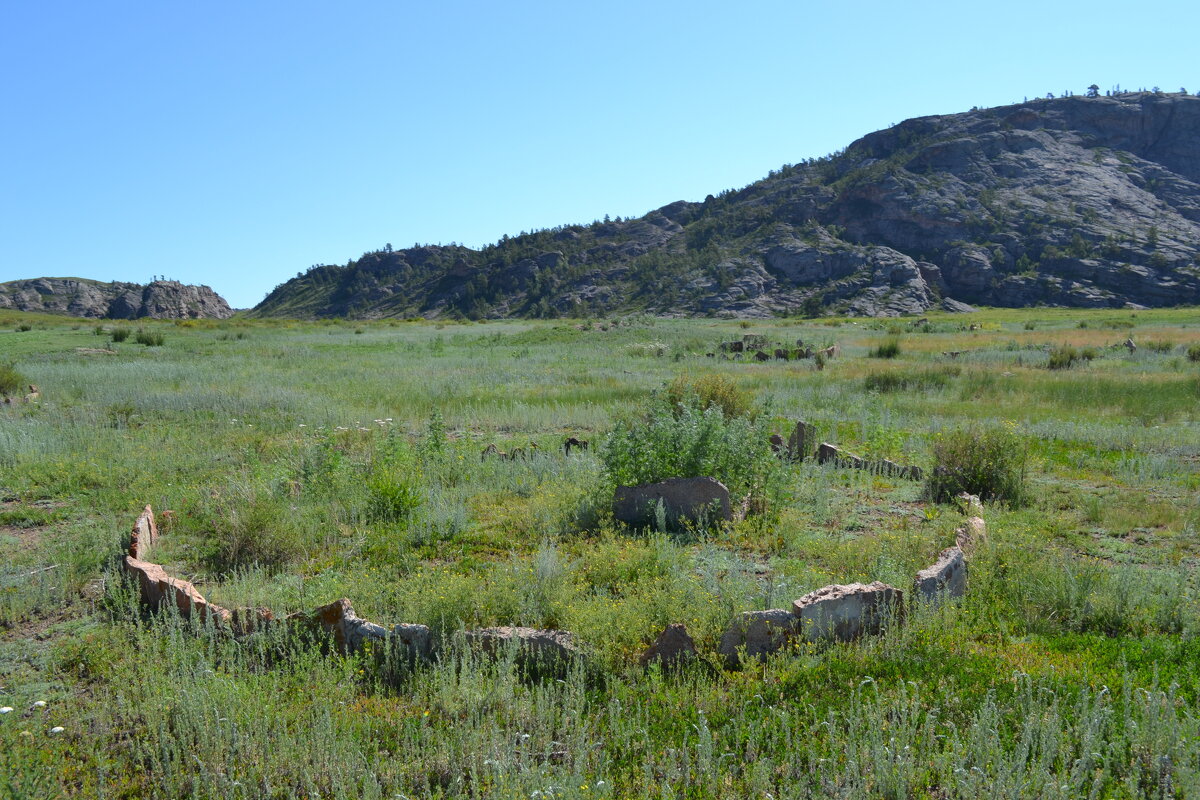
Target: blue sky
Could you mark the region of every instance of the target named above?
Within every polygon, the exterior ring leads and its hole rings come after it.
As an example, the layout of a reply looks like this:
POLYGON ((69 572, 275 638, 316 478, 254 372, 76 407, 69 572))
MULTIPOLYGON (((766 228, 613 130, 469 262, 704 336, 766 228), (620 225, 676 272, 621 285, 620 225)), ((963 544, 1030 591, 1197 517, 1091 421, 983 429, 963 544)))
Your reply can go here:
POLYGON ((748 184, 780 165, 840 149, 861 135, 910 117, 1004 104, 1090 85, 1200 90, 1200 3, 1151 1, 1135 4, 1058 2, 956 3, 660 2, 555 3, 235 1, 0 2, 3 181, 0 197, 0 281, 49 275, 144 282, 157 275, 210 285, 237 307, 253 306, 274 286, 316 263, 341 263, 377 247, 456 241, 474 247, 520 231, 613 216, 635 216, 662 205, 748 184))

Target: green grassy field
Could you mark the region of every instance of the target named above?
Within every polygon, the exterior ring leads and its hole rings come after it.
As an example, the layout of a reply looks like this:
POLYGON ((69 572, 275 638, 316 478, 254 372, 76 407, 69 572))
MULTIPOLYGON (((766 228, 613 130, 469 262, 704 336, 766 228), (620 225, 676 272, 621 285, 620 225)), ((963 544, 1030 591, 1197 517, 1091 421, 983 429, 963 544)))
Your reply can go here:
POLYGON ((94 322, 0 313, 0 359, 41 389, 41 402, 0 407, 0 707, 0 797, 916 797, 1200 797, 1200 365, 1187 355, 1200 341, 1200 310, 1098 311, 1027 309, 904 320, 624 320, 445 324, 421 322, 94 322), (605 436, 636 418, 672 379, 723 375, 754 400, 758 428, 786 436, 797 418, 815 424, 819 441, 932 470, 934 443, 965 428, 1011 431, 1029 458, 1027 503, 987 505, 988 540, 970 561, 970 592, 960 602, 916 609, 881 636, 846 645, 802 645, 739 671, 721 670, 715 644, 736 612, 781 606, 825 584, 881 580, 903 588, 954 539, 958 509, 926 500, 922 484, 806 462, 772 466, 768 512, 731 525, 684 533, 628 530, 611 519, 605 436), (525 680, 510 657, 491 664, 457 649, 433 665, 379 664, 368 655, 344 656, 278 628, 240 639, 175 618, 144 615, 117 565, 132 520, 145 504, 174 512, 153 557, 223 606, 270 606, 278 617, 347 596, 361 616, 383 624, 424 623, 451 642, 459 630, 503 623, 571 630, 585 646, 587 661, 559 679, 525 680), (745 332, 842 351, 819 371, 812 360, 758 363, 706 357, 745 332), (684 622, 707 661, 679 675, 640 668, 637 656, 667 623, 684 622), (483 447, 526 447, 540 445, 528 461, 480 460, 483 447), (1095 351, 1066 369, 1048 369, 1054 347, 1095 351), (567 435, 591 440, 591 450, 564 458, 561 443, 567 435), (135 343, 138 327, 163 336, 157 347, 135 343), (868 355, 890 339, 900 346, 894 359, 868 355))

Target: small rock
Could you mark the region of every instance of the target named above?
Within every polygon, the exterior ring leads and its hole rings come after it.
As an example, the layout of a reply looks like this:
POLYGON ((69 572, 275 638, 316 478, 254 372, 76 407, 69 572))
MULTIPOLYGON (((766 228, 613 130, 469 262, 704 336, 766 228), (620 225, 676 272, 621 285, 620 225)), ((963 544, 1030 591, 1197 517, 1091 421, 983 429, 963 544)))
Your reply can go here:
POLYGON ((3 706, 5 707, 0 707, 0 714, 7 714, 12 712, 14 708, 7 706, 3 706))
POLYGON ((864 585, 860 583, 825 586, 793 602, 793 613, 798 618, 801 631, 805 638, 811 641, 830 639, 847 642, 869 634, 877 634, 893 613, 902 613, 903 592, 879 581, 864 585))
POLYGON ((61 726, 55 726, 50 729, 49 732, 52 735, 56 735, 64 732, 65 728, 61 726))
POLYGON ((686 630, 685 625, 677 623, 668 625, 649 648, 643 653, 639 660, 642 666, 648 666, 653 663, 658 663, 665 669, 677 668, 695 658, 697 654, 694 642, 686 630))

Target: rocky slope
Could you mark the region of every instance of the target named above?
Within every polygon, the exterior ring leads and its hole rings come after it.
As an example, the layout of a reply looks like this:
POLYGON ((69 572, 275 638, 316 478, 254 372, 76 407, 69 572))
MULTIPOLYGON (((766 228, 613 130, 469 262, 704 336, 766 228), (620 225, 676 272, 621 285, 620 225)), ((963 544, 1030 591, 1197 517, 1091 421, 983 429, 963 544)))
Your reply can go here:
POLYGON ((39 278, 0 283, 0 309, 68 314, 76 317, 127 319, 146 318, 212 318, 225 319, 234 313, 226 301, 207 286, 186 285, 175 281, 158 280, 146 285, 119 282, 107 283, 75 278, 39 278))
POLYGON ((917 119, 868 135, 833 156, 784 167, 752 185, 695 203, 679 201, 635 219, 561 227, 505 239, 479 251, 454 246, 368 253, 345 267, 317 267, 276 288, 252 313, 262 316, 363 317, 458 314, 481 316, 580 314, 638 310, 660 313, 762 315, 830 311, 864 315, 892 315, 974 303, 1001 306, 1053 305, 1103 307, 1200 304, 1200 96, 1132 93, 1111 97, 1072 97, 917 119))

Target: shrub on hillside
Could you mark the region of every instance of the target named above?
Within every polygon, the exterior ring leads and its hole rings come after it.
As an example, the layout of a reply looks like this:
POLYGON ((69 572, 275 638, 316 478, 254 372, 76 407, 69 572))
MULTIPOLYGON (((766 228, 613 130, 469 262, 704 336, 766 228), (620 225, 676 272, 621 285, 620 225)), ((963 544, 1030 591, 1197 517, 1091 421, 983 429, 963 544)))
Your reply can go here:
POLYGON ((1087 348, 1077 349, 1071 345, 1053 348, 1050 352, 1047 367, 1052 370, 1069 368, 1078 362, 1085 362, 1093 360, 1098 356, 1098 352, 1093 348, 1087 348))
POLYGON ((122 327, 116 327, 112 329, 110 336, 113 342, 116 343, 120 343, 126 341, 131 333, 130 329, 122 327))
POLYGON ((147 346, 162 346, 164 342, 164 338, 163 334, 153 331, 147 331, 139 328, 135 337, 135 342, 147 346))
POLYGON ((1194 362, 1200 362, 1200 344, 1193 344, 1187 348, 1187 356, 1189 361, 1194 362))
POLYGON ((1027 479, 1027 448, 1015 432, 1008 428, 994 428, 989 430, 968 429, 938 434, 933 444, 934 466, 927 481, 926 492, 929 498, 936 502, 947 502, 962 492, 974 494, 984 500, 1005 502, 1013 506, 1023 505, 1028 500, 1027 479))
POLYGON ((753 407, 753 399, 749 392, 741 388, 728 376, 720 374, 708 374, 694 378, 684 373, 676 377, 666 388, 666 398, 677 413, 681 413, 686 404, 691 400, 701 411, 714 407, 719 408, 726 418, 752 415, 753 407))

